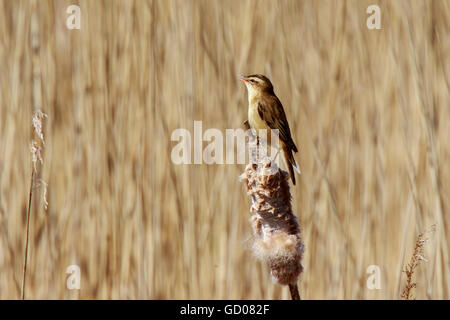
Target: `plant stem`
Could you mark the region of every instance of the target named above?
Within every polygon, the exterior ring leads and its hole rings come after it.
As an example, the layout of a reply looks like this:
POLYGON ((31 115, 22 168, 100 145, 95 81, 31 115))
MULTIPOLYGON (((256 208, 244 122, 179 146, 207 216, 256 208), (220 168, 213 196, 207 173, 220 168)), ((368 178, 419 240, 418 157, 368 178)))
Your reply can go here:
POLYGON ((289 288, 292 300, 301 300, 297 284, 289 284, 289 288))
POLYGON ((23 301, 25 298, 25 289, 26 279, 27 263, 28 259, 29 237, 29 230, 30 220, 31 210, 32 196, 33 184, 34 174, 34 170, 32 167, 32 172, 30 184, 29 197, 27 214, 26 231, 26 242, 25 253, 24 262, 23 273, 22 288, 22 292, 21 296, 23 301))

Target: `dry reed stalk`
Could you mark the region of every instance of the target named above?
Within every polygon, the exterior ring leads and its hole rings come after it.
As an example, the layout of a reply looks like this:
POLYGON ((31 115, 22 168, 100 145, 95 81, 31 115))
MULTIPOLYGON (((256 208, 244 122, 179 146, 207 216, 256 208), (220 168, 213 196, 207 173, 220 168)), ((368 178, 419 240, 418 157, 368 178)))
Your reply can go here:
POLYGON ((296 216, 292 212, 289 182, 289 174, 285 171, 280 169, 270 157, 258 155, 258 143, 256 137, 250 134, 249 148, 251 156, 251 160, 240 178, 247 185, 247 192, 250 196, 252 201, 251 212, 254 213, 250 219, 254 233, 251 248, 256 258, 267 263, 273 280, 277 283, 283 285, 289 285, 292 300, 301 300, 297 285, 298 278, 303 269, 301 262, 304 250, 304 246, 299 235, 300 229, 296 216))
POLYGON ((402 293, 401 297, 406 300, 413 299, 411 293, 412 295, 412 289, 416 288, 417 283, 413 282, 413 277, 416 269, 421 261, 428 261, 424 257, 424 245, 429 239, 425 237, 427 233, 434 232, 436 226, 432 226, 432 227, 429 231, 422 233, 418 235, 412 257, 405 270, 404 271, 406 274, 407 279, 405 287, 402 293))
POLYGON ((48 203, 46 198, 47 188, 47 184, 41 179, 36 184, 36 174, 38 174, 38 166, 43 164, 43 160, 41 154, 41 152, 45 143, 42 131, 42 120, 48 116, 40 111, 42 110, 38 110, 33 114, 32 122, 34 129, 34 133, 36 138, 32 140, 30 148, 32 159, 32 166, 30 184, 28 199, 28 205, 26 223, 26 233, 25 248, 23 272, 21 296, 23 301, 25 298, 26 276, 28 260, 29 243, 31 208, 33 192, 33 188, 42 185, 43 187, 43 197, 44 209, 47 209, 48 203))
MULTIPOLYGON (((37 5, 36 1, 32 1, 31 32, 31 43, 32 53, 33 75, 32 83, 33 91, 33 110, 32 125, 34 129, 34 137, 31 142, 30 148, 32 159, 32 166, 30 184, 28 199, 28 204, 26 222, 26 234, 24 260, 21 294, 22 301, 25 299, 26 277, 27 271, 30 231, 31 207, 32 204, 33 188, 38 186, 36 183, 36 175, 40 176, 40 172, 38 166, 43 164, 41 152, 45 144, 42 128, 43 119, 47 117, 47 115, 41 111, 41 76, 39 52, 39 30, 37 16, 37 5)), ((47 189, 47 185, 43 180, 38 177, 39 185, 43 184, 43 198, 44 208, 47 209, 48 203, 46 197, 47 189)))
POLYGON ((25 298, 26 273, 27 269, 28 254, 29 242, 29 235, 30 217, 32 198, 33 183, 34 177, 34 169, 32 169, 32 173, 31 176, 29 193, 28 200, 28 205, 26 223, 26 238, 25 253, 24 260, 23 273, 22 282, 21 295, 21 299, 24 300, 25 298))

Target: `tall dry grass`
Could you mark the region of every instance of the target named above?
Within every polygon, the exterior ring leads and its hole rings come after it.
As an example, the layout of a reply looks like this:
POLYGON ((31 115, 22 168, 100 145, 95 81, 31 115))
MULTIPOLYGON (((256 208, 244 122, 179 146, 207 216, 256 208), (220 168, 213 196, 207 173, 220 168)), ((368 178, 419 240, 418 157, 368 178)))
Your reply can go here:
POLYGON ((293 209, 299 219, 306 248, 303 260, 304 272, 299 284, 303 299, 399 299, 406 280, 403 272, 418 233, 436 223, 436 233, 424 249, 428 261, 416 269, 416 298, 448 299, 450 295, 450 199, 450 93, 450 3, 446 1, 376 1, 381 7, 382 31, 366 29, 366 8, 375 1, 40 1, 33 11, 30 1, 0 1, 0 266, 0 298, 20 299, 29 177, 33 79, 30 20, 34 10, 38 18, 42 109, 48 116, 43 129, 46 141, 42 179, 48 183, 48 210, 43 209, 40 197, 33 197, 27 276, 27 298, 153 298, 235 298, 289 299, 289 293, 270 282, 267 269, 243 249, 249 235, 249 201, 237 177, 243 171, 244 165, 172 165, 170 133, 180 127, 192 129, 194 120, 203 120, 203 128, 238 128, 246 118, 246 91, 236 78, 237 73, 264 73, 270 77, 286 110, 294 138, 300 148, 298 160, 303 171, 293 192, 293 209), (66 7, 75 2, 81 6, 81 30, 66 29, 66 7), (66 289, 66 268, 74 263, 81 267, 81 291, 66 289), (379 265, 382 277, 381 290, 369 290, 366 285, 368 265, 379 265))

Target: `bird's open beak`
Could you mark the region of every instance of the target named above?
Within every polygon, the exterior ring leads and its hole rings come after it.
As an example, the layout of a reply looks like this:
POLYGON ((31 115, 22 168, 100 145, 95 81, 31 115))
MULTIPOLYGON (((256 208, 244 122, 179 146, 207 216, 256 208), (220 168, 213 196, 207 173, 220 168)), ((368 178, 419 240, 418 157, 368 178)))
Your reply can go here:
POLYGON ((242 75, 239 75, 239 79, 244 82, 248 82, 249 81, 246 76, 242 75))

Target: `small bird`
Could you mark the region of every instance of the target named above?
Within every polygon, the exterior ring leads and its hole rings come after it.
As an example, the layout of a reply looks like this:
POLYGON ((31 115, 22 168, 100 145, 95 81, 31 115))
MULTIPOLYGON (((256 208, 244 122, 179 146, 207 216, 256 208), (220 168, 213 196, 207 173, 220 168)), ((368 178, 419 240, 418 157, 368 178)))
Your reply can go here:
MULTIPOLYGON (((241 75, 240 80, 244 82, 247 88, 249 105, 248 112, 248 122, 251 128, 258 132, 258 130, 265 129, 268 133, 272 129, 277 129, 279 134, 280 144, 293 184, 295 185, 294 167, 299 174, 300 172, 297 163, 293 156, 293 152, 299 152, 291 136, 289 125, 282 104, 274 92, 273 86, 270 80, 263 75, 256 74, 245 76, 241 75)), ((270 144, 270 134, 268 134, 268 141, 270 144)))

